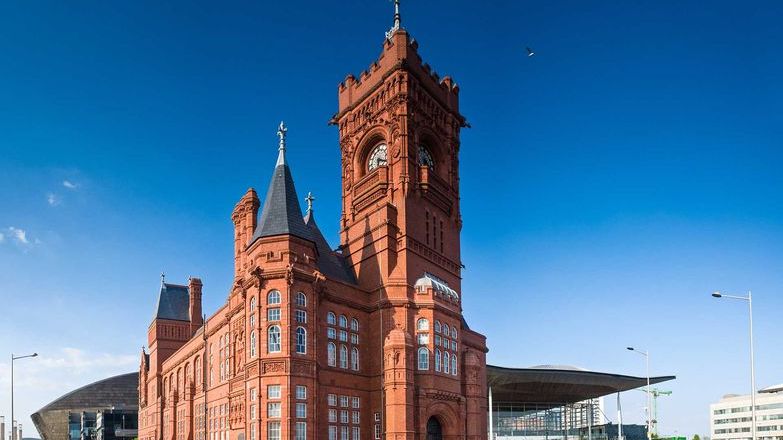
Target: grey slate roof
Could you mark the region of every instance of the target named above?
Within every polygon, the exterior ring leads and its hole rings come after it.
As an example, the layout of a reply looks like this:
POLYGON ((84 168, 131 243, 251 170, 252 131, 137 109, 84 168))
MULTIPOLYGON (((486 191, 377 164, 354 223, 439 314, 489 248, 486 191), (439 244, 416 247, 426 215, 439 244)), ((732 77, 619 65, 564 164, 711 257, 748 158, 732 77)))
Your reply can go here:
POLYGON ((174 284, 162 283, 157 303, 155 309, 154 319, 164 319, 184 321, 190 321, 189 300, 189 294, 188 287, 174 284))
POLYGON ((262 237, 290 234, 307 240, 314 241, 310 229, 305 225, 290 169, 282 158, 276 166, 269 186, 264 204, 251 243, 262 237))
POLYGON ((312 210, 308 210, 307 214, 304 220, 305 225, 311 230, 313 238, 318 254, 318 270, 328 277, 352 284, 356 284, 356 279, 352 269, 344 257, 333 251, 316 224, 312 210))

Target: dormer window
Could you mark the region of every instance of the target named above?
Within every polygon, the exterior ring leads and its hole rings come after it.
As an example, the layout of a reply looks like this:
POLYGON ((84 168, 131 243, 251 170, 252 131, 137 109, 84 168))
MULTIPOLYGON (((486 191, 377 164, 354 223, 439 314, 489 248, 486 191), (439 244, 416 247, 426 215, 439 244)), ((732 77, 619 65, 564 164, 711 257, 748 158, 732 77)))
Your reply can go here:
POLYGON ((418 151, 418 162, 419 166, 426 166, 434 170, 435 166, 435 163, 429 150, 426 145, 420 145, 418 151))
POLYGON ((369 156, 368 163, 368 170, 372 171, 376 169, 380 166, 387 166, 388 162, 387 155, 387 145, 384 143, 380 143, 373 149, 369 156))

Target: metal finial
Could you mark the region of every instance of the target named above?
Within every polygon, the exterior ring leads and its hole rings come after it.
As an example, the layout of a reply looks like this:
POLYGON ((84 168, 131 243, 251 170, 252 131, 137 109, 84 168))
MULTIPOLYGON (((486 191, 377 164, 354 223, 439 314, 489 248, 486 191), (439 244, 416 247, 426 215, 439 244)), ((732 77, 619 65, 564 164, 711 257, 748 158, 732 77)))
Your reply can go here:
POLYGON ((399 9, 400 0, 393 0, 394 4, 394 19, 393 26, 386 33, 386 38, 391 40, 391 37, 396 31, 400 29, 401 25, 401 17, 399 9))
POLYGON ((279 138, 279 155, 277 165, 285 164, 286 137, 286 134, 288 130, 283 121, 281 121, 278 129, 277 134, 279 138))
POLYGON ((161 280, 161 284, 162 286, 165 282, 165 272, 161 272, 160 276, 161 280))
POLYGON ((313 196, 311 192, 308 192, 307 196, 305 199, 305 200, 307 203, 307 211, 310 212, 312 211, 313 206, 313 202, 316 198, 313 196))

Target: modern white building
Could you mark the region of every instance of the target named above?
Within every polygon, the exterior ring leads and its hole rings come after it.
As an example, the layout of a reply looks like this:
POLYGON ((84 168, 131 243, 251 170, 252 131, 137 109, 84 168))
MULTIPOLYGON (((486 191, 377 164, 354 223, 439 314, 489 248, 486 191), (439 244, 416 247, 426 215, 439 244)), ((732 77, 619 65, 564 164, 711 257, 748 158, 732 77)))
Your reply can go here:
MULTIPOLYGON (((740 395, 730 394, 725 396, 718 402, 710 405, 711 435, 713 440, 751 440, 752 436, 751 429, 751 395, 740 395)), ((756 440, 783 440, 783 384, 761 389, 756 396, 756 440)))

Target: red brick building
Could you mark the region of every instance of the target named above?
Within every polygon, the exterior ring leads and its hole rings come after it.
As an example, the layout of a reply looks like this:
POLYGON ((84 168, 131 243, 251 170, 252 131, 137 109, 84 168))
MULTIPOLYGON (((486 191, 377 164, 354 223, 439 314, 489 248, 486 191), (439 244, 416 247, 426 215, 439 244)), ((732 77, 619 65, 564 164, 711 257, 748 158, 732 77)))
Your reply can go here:
POLYGON ((310 197, 304 216, 285 155, 285 129, 281 123, 278 159, 263 204, 252 188, 238 201, 233 213, 235 279, 225 304, 203 323, 201 307, 202 282, 192 277, 186 286, 162 283, 155 316, 148 330, 149 353, 143 352, 140 365, 139 440, 406 439, 486 439, 487 429, 485 337, 469 328, 462 316, 460 278, 459 133, 466 124, 458 109, 458 87, 450 77, 439 78, 419 57, 416 43, 399 25, 398 14, 377 60, 357 78, 350 74, 338 88, 339 107, 331 122, 338 127, 342 162, 342 212, 339 250, 333 251, 317 227, 310 197))

